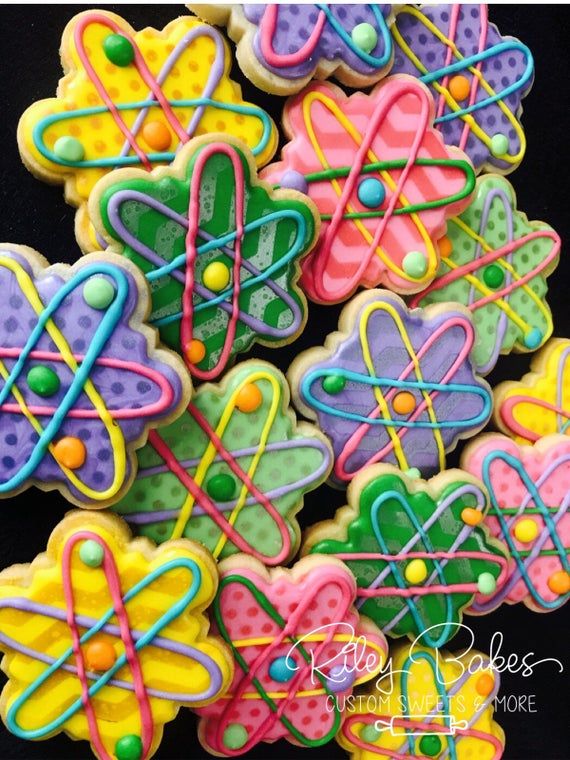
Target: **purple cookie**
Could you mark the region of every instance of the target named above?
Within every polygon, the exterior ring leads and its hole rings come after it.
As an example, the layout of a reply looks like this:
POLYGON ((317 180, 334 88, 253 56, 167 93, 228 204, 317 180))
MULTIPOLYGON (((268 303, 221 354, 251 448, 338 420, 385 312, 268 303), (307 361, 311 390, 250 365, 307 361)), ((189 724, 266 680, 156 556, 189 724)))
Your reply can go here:
POLYGON ((70 501, 82 507, 105 506, 118 500, 127 490, 134 474, 134 450, 145 443, 148 429, 172 420, 181 413, 190 396, 190 382, 182 362, 172 353, 154 348, 156 334, 141 322, 148 310, 148 295, 142 276, 135 275, 135 267, 112 255, 89 255, 71 267, 61 264, 49 267, 45 259, 32 250, 9 245, 0 249, 0 291, 4 299, 0 323, 0 498, 11 496, 35 484, 45 490, 59 488, 70 501))
POLYGON ((431 88, 436 104, 436 125, 448 145, 455 145, 465 151, 478 171, 485 169, 509 173, 520 164, 526 149, 526 140, 520 120, 522 111, 521 102, 532 86, 534 74, 533 58, 529 49, 515 38, 501 36, 496 26, 488 22, 487 5, 457 5, 405 6, 397 16, 392 28, 395 52, 393 73, 414 75, 431 88))
POLYGON ((318 422, 321 428, 331 439, 335 456, 334 479, 340 484, 349 481, 367 465, 378 462, 397 464, 402 470, 417 468, 424 477, 446 468, 446 453, 454 448, 458 440, 476 434, 488 421, 492 407, 491 389, 474 371, 470 356, 474 338, 474 329, 469 311, 456 304, 409 310, 398 296, 383 290, 372 290, 355 297, 342 311, 338 331, 328 336, 324 348, 309 349, 295 360, 288 371, 294 402, 302 413, 318 422))
POLYGON ((393 47, 389 26, 392 20, 390 4, 238 4, 218 6, 189 6, 202 18, 215 24, 227 24, 229 35, 238 43, 237 58, 245 74, 260 88, 275 94, 291 94, 297 92, 314 77, 325 79, 334 73, 335 77, 349 86, 369 86, 376 82, 388 72, 392 61, 393 47))

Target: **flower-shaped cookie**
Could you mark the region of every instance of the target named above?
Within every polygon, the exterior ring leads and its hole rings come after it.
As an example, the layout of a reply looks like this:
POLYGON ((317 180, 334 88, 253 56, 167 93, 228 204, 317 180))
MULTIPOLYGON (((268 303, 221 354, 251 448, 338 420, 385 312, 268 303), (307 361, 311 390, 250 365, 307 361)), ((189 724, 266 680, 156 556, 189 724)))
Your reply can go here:
POLYGON ((478 179, 476 196, 470 206, 459 216, 448 221, 447 236, 439 241, 441 264, 436 278, 427 289, 412 299, 411 306, 454 301, 467 305, 472 313, 476 331, 473 359, 478 372, 486 374, 492 370, 500 354, 511 350, 528 351, 537 349, 550 337, 553 328, 551 312, 545 300, 547 289, 546 279, 559 263, 560 237, 552 228, 540 222, 529 222, 525 214, 517 211, 515 194, 511 184, 503 177, 488 175, 478 179))
POLYGON ((284 128, 290 141, 284 148, 282 161, 266 167, 261 176, 273 184, 302 190, 315 202, 322 222, 320 239, 313 253, 304 263, 302 285, 311 299, 325 303, 339 302, 349 297, 359 286, 374 287, 381 283, 394 290, 405 293, 416 292, 424 288, 435 276, 439 262, 436 240, 446 232, 446 218, 459 213, 467 206, 474 187, 474 172, 464 154, 457 149, 444 146, 441 137, 433 127, 434 103, 426 87, 410 77, 387 78, 369 94, 359 92, 347 97, 339 88, 327 83, 313 83, 285 105, 284 128))
POLYGON ((228 693, 217 701, 196 711, 203 717, 199 727, 199 740, 209 752, 226 756, 236 756, 246 753, 260 742, 272 742, 283 737, 295 744, 308 747, 320 746, 331 740, 340 727, 342 705, 355 686, 377 677, 385 661, 386 645, 384 637, 371 622, 359 617, 353 606, 357 586, 349 570, 335 558, 305 557, 290 570, 279 568, 270 571, 249 556, 237 555, 220 563, 220 587, 212 608, 215 628, 232 649, 236 664, 236 672, 228 693))
MULTIPOLYGON (((175 19, 161 31, 147 28, 137 32, 121 17, 107 11, 89 10, 75 16, 64 30, 61 48, 62 63, 65 75, 60 81, 56 97, 34 103, 22 116, 18 129, 18 142, 24 163, 40 178, 53 183, 65 183, 66 200, 83 208, 96 181, 116 167, 141 166, 148 170, 157 165, 171 162, 180 146, 194 136, 212 132, 221 132, 238 138, 251 148, 260 166, 272 158, 277 142, 275 126, 264 110, 242 100, 240 86, 230 79, 231 57, 228 46, 219 31, 190 16, 175 19)), ((82 208, 78 218, 78 234, 85 251, 98 248, 82 208)))
POLYGON ((338 482, 348 482, 365 466, 378 462, 397 464, 403 470, 418 468, 425 477, 445 469, 446 453, 454 448, 459 439, 472 436, 484 426, 490 415, 492 406, 490 387, 475 374, 470 357, 474 339, 474 329, 468 311, 458 305, 435 306, 410 311, 399 297, 387 291, 375 290, 359 294, 342 310, 338 331, 327 336, 325 347, 306 350, 290 365, 289 376, 295 405, 307 418, 318 420, 320 427, 332 441, 335 460, 333 475, 338 482))
POLYGON ((139 170, 126 170, 109 175, 95 189, 90 204, 90 214, 96 229, 104 236, 112 250, 133 260, 145 273, 151 285, 153 307, 149 322, 159 329, 163 341, 183 354, 191 374, 203 380, 216 378, 239 352, 244 352, 256 341, 275 347, 291 341, 302 331, 306 318, 306 301, 297 286, 300 259, 312 247, 316 234, 316 210, 305 197, 294 191, 274 191, 257 180, 255 164, 243 145, 214 136, 197 139, 181 150, 173 166, 156 169, 150 176, 139 170))
POLYGON ((317 487, 329 475, 333 455, 325 437, 314 427, 306 423, 297 424, 293 411, 289 406, 289 389, 284 376, 269 364, 251 360, 231 370, 220 386, 201 385, 189 406, 187 412, 170 425, 150 434, 148 444, 137 453, 139 465, 136 481, 126 497, 114 507, 136 530, 158 542, 181 536, 201 541, 218 559, 241 550, 269 565, 285 564, 296 552, 301 537, 295 515, 302 506, 304 493, 317 487))
POLYGON ((337 741, 350 755, 350 760, 370 760, 448 758, 455 760, 500 760, 503 754, 505 738, 503 730, 493 719, 493 703, 500 686, 499 672, 494 670, 488 656, 472 650, 460 655, 419 647, 400 646, 392 656, 391 671, 356 703, 356 709, 347 709, 337 741))
POLYGON ((200 17, 216 25, 226 25, 230 36, 237 44, 237 59, 246 76, 261 89, 277 94, 285 95, 297 92, 313 78, 325 79, 332 75, 349 86, 364 87, 375 83, 387 72, 392 62, 393 45, 389 30, 392 19, 390 4, 281 4, 189 5, 200 17))
POLYGON ((502 545, 490 540, 480 525, 488 508, 487 496, 480 482, 461 470, 447 470, 428 482, 409 478, 391 465, 376 465, 365 470, 351 482, 348 492, 348 505, 337 512, 334 520, 319 523, 308 530, 303 552, 333 555, 347 564, 357 581, 357 608, 375 622, 384 632, 396 637, 406 635, 414 641, 419 635, 426 646, 441 647, 457 633, 463 610, 471 603, 477 591, 485 599, 505 582, 508 561, 502 545))
POLYGON ((525 154, 526 141, 520 118, 522 111, 521 101, 531 88, 534 76, 534 62, 529 48, 513 37, 501 36, 496 26, 489 23, 487 5, 441 4, 417 8, 408 4, 398 14, 392 28, 395 45, 393 73, 414 75, 431 88, 437 103, 435 123, 447 144, 457 146, 466 152, 477 170, 488 169, 507 173, 516 168, 525 154))
POLYGON ((518 444, 503 435, 491 434, 477 439, 463 452, 463 467, 483 480, 489 493, 491 505, 485 521, 492 535, 500 538, 507 544, 511 555, 511 560, 507 582, 489 598, 477 597, 472 608, 474 612, 486 612, 504 602, 512 604, 523 601, 529 608, 544 612, 555 610, 567 601, 570 595, 570 439, 556 434, 541 439, 532 447, 518 444))
POLYGON ((217 569, 206 551, 190 541, 172 542, 155 550, 145 539, 130 540, 130 534, 120 519, 106 513, 69 513, 51 534, 46 553, 38 556, 30 565, 16 565, 0 573, 0 648, 5 654, 1 667, 9 678, 0 698, 1 715, 9 730, 22 739, 42 740, 63 731, 73 739, 88 741, 99 760, 148 760, 160 746, 164 724, 174 719, 181 705, 197 707, 219 697, 231 680, 232 667, 229 653, 219 640, 207 636, 208 622, 203 612, 214 596, 217 584, 217 569))
POLYGON ((140 271, 117 256, 92 254, 71 267, 61 264, 50 266, 37 252, 7 244, 0 248, 0 292, 3 300, 0 335, 0 499, 35 485, 47 490, 56 487, 78 506, 104 506, 118 500, 130 485, 136 466, 134 450, 146 442, 148 428, 172 421, 184 408, 190 396, 190 382, 182 362, 172 353, 155 348, 155 334, 140 321, 148 311, 148 297, 140 271))

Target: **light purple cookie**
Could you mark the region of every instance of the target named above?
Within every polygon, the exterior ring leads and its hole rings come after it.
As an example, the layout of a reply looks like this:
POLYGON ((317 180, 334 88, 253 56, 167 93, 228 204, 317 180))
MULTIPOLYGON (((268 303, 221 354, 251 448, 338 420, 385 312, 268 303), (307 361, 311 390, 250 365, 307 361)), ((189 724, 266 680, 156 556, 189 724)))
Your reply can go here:
POLYGON ((8 497, 34 484, 46 490, 57 488, 79 506, 103 506, 115 502, 127 490, 133 476, 134 450, 145 443, 148 429, 176 418, 190 398, 190 382, 182 362, 172 353, 154 348, 156 334, 142 323, 149 307, 145 282, 120 257, 92 254, 71 267, 61 264, 50 267, 38 253, 15 246, 5 246, 0 249, 0 290, 3 300, 0 322, 0 498, 8 497))
POLYGON ((501 36, 496 26, 488 22, 487 5, 447 5, 405 6, 397 16, 392 28, 395 52, 393 73, 414 75, 431 88, 436 102, 436 127, 441 131, 446 144, 458 146, 468 154, 478 172, 484 169, 509 173, 520 164, 526 149, 526 141, 520 118, 522 111, 521 102, 532 86, 534 74, 533 58, 529 49, 516 38, 501 36))
POLYGON ((366 466, 378 462, 397 464, 402 470, 418 469, 424 477, 446 468, 446 452, 453 449, 459 440, 476 434, 488 421, 492 407, 490 387, 475 373, 470 355, 474 339, 474 327, 468 310, 458 305, 431 306, 425 309, 409 310, 401 299, 388 291, 372 290, 359 295, 344 308, 339 321, 339 331, 328 336, 324 348, 309 349, 295 360, 288 371, 294 401, 301 412, 318 423, 331 440, 335 456, 334 478, 340 485, 349 481, 366 466))

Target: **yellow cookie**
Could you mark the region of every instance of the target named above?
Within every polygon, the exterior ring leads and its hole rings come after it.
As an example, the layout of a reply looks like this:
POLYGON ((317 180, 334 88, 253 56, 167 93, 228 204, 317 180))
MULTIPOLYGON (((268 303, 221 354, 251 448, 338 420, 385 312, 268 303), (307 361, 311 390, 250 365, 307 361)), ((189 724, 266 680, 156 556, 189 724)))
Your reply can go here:
POLYGON ((54 529, 45 552, 28 565, 16 565, 0 574, 0 647, 6 654, 1 666, 9 678, 0 698, 0 713, 9 730, 22 739, 42 740, 63 731, 74 739, 88 740, 99 760, 148 760, 160 745, 164 724, 175 718, 180 706, 202 706, 222 695, 233 675, 229 652, 221 642, 207 635, 208 624, 203 612, 216 594, 218 575, 208 551, 188 540, 172 541, 157 549, 146 539, 132 540, 124 523, 113 514, 72 512, 54 529))
POLYGON ((195 136, 212 132, 223 133, 239 138, 251 149, 259 167, 271 160, 277 145, 277 133, 273 122, 264 110, 242 100, 240 85, 230 79, 231 57, 228 45, 216 29, 192 16, 176 18, 161 31, 150 28, 136 31, 118 15, 102 10, 89 10, 76 15, 68 24, 62 36, 61 57, 65 76, 60 80, 56 97, 36 102, 21 117, 18 129, 18 142, 23 161, 33 174, 48 182, 65 184, 66 201, 80 209, 76 222, 78 240, 85 251, 99 248, 85 213, 85 205, 96 181, 116 167, 141 166, 149 170, 159 164, 170 164, 179 146, 195 136))

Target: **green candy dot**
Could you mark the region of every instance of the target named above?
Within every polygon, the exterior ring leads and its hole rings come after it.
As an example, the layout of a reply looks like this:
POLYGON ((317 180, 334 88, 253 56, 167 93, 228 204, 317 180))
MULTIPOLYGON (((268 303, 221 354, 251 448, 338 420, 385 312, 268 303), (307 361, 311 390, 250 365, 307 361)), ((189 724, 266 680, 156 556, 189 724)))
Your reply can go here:
POLYGON ((364 741, 368 743, 373 743, 377 741, 381 734, 376 728, 374 724, 370 724, 363 727, 360 733, 360 738, 364 741))
POLYGON ((83 144, 76 138, 69 136, 62 136, 56 140, 53 150, 56 156, 63 161, 71 163, 76 163, 82 161, 85 155, 85 150, 83 144))
POLYGON ((93 568, 97 568, 103 563, 104 555, 104 549, 100 544, 93 540, 90 539, 83 542, 80 547, 79 554, 81 561, 86 565, 93 568))
POLYGON ((483 281, 489 288, 496 289, 502 285, 505 277, 503 269, 498 264, 492 264, 484 268, 483 275, 483 281))
POLYGON ((246 728, 241 724, 236 723, 228 725, 223 735, 223 743, 228 749, 235 750, 239 749, 245 745, 248 739, 248 734, 246 728))
POLYGON ((104 53, 110 62, 120 67, 125 67, 132 63, 135 57, 135 52, 132 44, 127 38, 120 34, 110 34, 104 39, 103 44, 104 53))
POLYGON ((423 277, 427 273, 428 263, 425 254, 419 251, 410 251, 404 258, 402 264, 403 270, 409 277, 418 279, 423 277))
POLYGON ((60 380, 57 374, 51 368, 41 365, 31 368, 27 375, 27 382, 31 391, 42 397, 49 397, 56 394, 60 387, 60 380))
POLYGON ((378 36, 374 27, 368 23, 361 23, 354 27, 351 33, 351 39, 356 47, 368 54, 375 48, 378 40, 378 36))
POLYGON ((501 133, 497 133, 492 137, 490 147, 492 154, 496 157, 506 154, 509 146, 509 142, 507 136, 501 133))
POLYGON ((346 383, 346 379, 341 375, 330 375, 323 378, 322 384, 323 390, 327 393, 331 395, 335 395, 343 391, 345 387, 346 383))
POLYGON ((126 735, 117 741, 115 748, 115 754, 118 760, 140 760, 143 752, 143 745, 140 737, 136 735, 126 735))
POLYGON ((477 584, 478 590, 481 594, 488 595, 492 594, 496 588, 496 581, 494 577, 491 573, 487 572, 482 572, 478 577, 477 584))
POLYGON ((222 473, 214 476, 207 481, 206 488, 207 492, 212 499, 218 502, 229 502, 235 494, 236 486, 234 478, 227 474, 222 473))
POLYGON ((85 300, 88 305, 95 309, 102 310, 107 308, 111 303, 115 296, 115 289, 111 282, 103 277, 93 277, 86 282, 83 289, 83 295, 85 300))
POLYGON ((405 471, 405 474, 410 478, 416 479, 421 477, 421 473, 419 469, 415 467, 411 467, 405 471))
POLYGON ((435 735, 427 735, 422 737, 419 743, 419 748, 421 753, 426 756, 433 757, 439 754, 442 748, 442 743, 440 738, 435 735))

